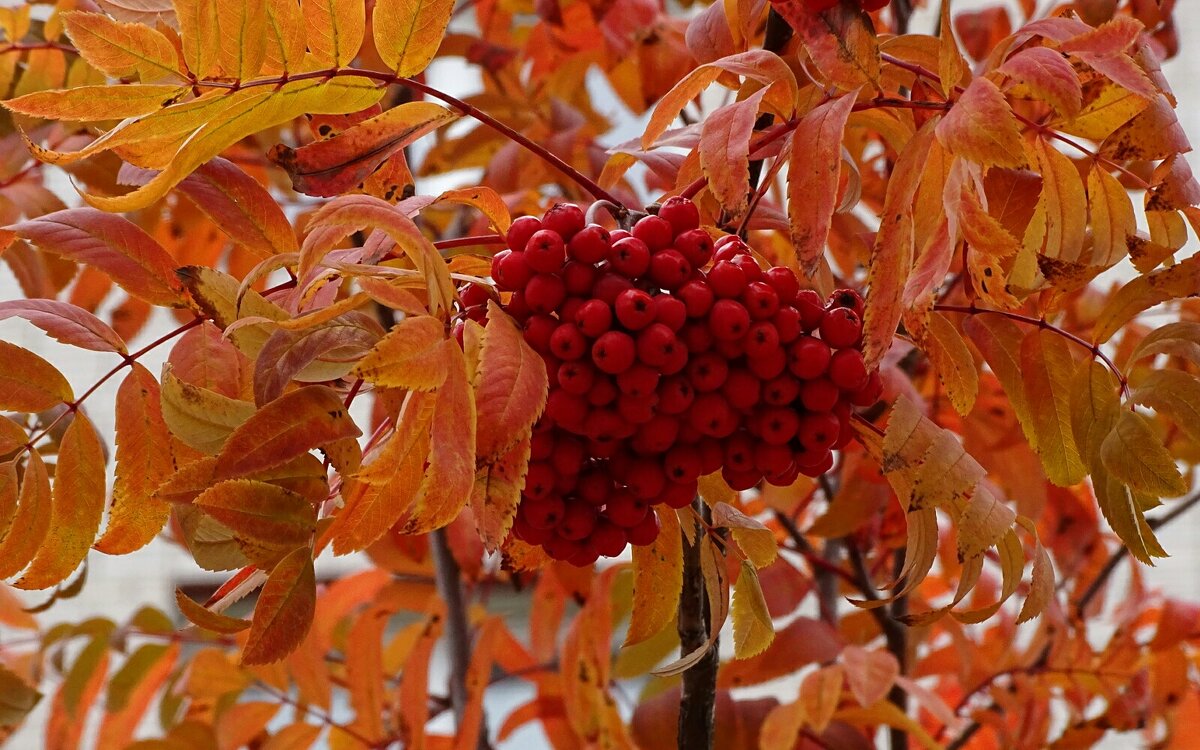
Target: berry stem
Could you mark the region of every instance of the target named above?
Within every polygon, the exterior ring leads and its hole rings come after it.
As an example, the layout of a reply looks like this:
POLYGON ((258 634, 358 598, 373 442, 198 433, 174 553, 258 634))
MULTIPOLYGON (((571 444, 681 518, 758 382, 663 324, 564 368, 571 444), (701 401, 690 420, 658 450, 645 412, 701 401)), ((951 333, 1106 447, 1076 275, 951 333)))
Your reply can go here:
POLYGON ((1091 343, 1082 338, 1048 322, 1043 318, 1037 318, 1007 311, 975 307, 974 304, 967 306, 944 304, 934 304, 934 311, 958 313, 969 315, 988 314, 998 315, 1020 323, 1033 326, 1056 333, 1071 342, 1089 351, 1093 358, 1099 358, 1118 380, 1123 395, 1127 400, 1130 396, 1128 380, 1124 374, 1109 357, 1100 349, 1099 345, 1091 343))

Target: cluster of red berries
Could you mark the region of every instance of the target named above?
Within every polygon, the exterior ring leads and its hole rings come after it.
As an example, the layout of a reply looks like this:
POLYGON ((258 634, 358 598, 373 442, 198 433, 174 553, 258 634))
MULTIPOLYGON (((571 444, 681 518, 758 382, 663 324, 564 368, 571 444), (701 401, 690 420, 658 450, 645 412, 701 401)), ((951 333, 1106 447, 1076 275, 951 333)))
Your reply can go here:
MULTIPOLYGON (((811 12, 822 12, 831 8, 839 4, 843 0, 804 0, 806 8, 811 12)), ((863 10, 871 12, 881 9, 889 4, 890 0, 849 0, 857 5, 863 10)))
MULTIPOLYGON (((542 545, 551 557, 582 565, 620 553, 628 544, 649 545, 659 532, 655 503, 681 509, 693 500, 699 477, 719 470, 734 489, 749 489, 763 480, 786 487, 802 473, 813 477, 832 467, 832 451, 850 440, 850 407, 874 404, 882 388, 878 375, 867 371, 860 351, 862 300, 854 290, 840 290, 824 301, 816 292, 801 289, 793 271, 782 267, 762 268, 738 236, 725 236, 716 241, 699 226, 699 211, 689 199, 673 198, 625 232, 587 223, 578 206, 558 203, 542 217, 519 217, 507 233, 508 248, 495 255, 490 272, 499 289, 513 293, 505 308, 523 327, 525 339, 545 360, 551 385, 545 412, 534 430, 527 479, 512 533, 529 544, 542 545)), ((467 317, 480 317, 486 291, 462 295, 467 317)))

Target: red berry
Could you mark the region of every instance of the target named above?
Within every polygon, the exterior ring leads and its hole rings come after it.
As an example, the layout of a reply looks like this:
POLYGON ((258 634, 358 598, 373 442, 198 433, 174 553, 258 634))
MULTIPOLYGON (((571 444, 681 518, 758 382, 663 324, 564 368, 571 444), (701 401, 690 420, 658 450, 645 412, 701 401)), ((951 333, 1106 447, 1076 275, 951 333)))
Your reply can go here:
POLYGON ((587 264, 595 264, 607 258, 610 249, 611 239, 608 231, 600 225, 592 224, 587 226, 572 237, 568 244, 568 255, 579 262, 587 264))
POLYGON ((601 506, 607 501, 613 491, 613 482, 607 475, 599 471, 590 471, 581 475, 577 481, 577 492, 582 499, 594 506, 601 506))
POLYGON ((665 249, 654 253, 651 259, 649 274, 654 283, 667 290, 677 289, 689 280, 692 270, 692 266, 682 253, 674 249, 665 249))
POLYGON ((634 363, 636 352, 635 344, 633 338, 625 333, 617 331, 608 331, 599 337, 592 346, 592 358, 598 368, 602 371, 614 375, 625 371, 634 363))
POLYGON ((691 318, 699 318, 708 313, 714 303, 714 293, 711 287, 704 279, 694 279, 685 283, 675 292, 675 296, 681 300, 686 308, 687 316, 691 318))
POLYGON ((666 357, 659 367, 663 375, 672 375, 682 371, 687 364, 689 359, 689 353, 684 345, 677 338, 670 345, 662 347, 666 357))
POLYGON ((656 540, 659 533, 660 527, 657 515, 651 511, 635 526, 628 529, 628 536, 630 544, 637 546, 646 546, 651 544, 656 540))
POLYGON ((764 477, 768 483, 778 487, 788 487, 795 483, 800 471, 798 465, 793 461, 785 470, 777 474, 769 474, 764 477))
POLYGON ((584 356, 588 350, 588 342, 584 335, 577 326, 571 323, 563 323, 556 328, 549 341, 549 350, 557 357, 562 360, 575 360, 584 356))
POLYGON ((590 540, 601 556, 610 557, 615 557, 621 554, 627 544, 627 536, 624 529, 604 519, 598 519, 595 525, 590 540))
POLYGON ((464 308, 475 306, 486 305, 487 301, 493 298, 491 293, 486 285, 482 284, 466 284, 459 292, 459 298, 464 308))
POLYGON ((669 481, 656 501, 675 509, 681 509, 690 505, 696 495, 697 488, 695 479, 684 483, 669 481))
POLYGON ((622 417, 614 410, 607 408, 594 409, 588 414, 584 422, 584 434, 590 439, 600 443, 608 443, 616 440, 626 430, 626 424, 622 417))
POLYGON ((747 412, 760 402, 762 381, 748 370, 739 367, 731 370, 721 388, 722 393, 733 408, 740 412, 747 412))
POLYGON ((763 280, 763 272, 757 261, 748 253, 744 253, 736 256, 730 262, 743 271, 748 283, 763 280))
POLYGON ((657 497, 665 487, 666 478, 660 461, 648 458, 640 458, 635 460, 625 478, 626 485, 629 491, 637 498, 647 501, 657 497))
POLYGON ((775 327, 781 344, 789 344, 797 339, 803 331, 800 314, 794 307, 784 306, 772 316, 771 321, 775 327))
POLYGON ((843 391, 856 391, 866 386, 869 378, 861 352, 856 349, 842 349, 832 354, 828 372, 833 384, 843 391))
POLYGON ((793 403, 800 394, 801 383, 798 379, 789 373, 784 373, 764 383, 762 388, 763 400, 767 404, 775 406, 784 406, 793 403))
POLYGON ((611 378, 606 375, 602 375, 598 373, 595 378, 592 388, 586 393, 588 403, 595 407, 605 406, 616 400, 619 395, 619 390, 611 378))
POLYGON ((716 297, 725 298, 737 298, 745 290, 747 282, 745 274, 740 268, 729 261, 718 261, 707 273, 708 284, 716 297))
POLYGON ((597 338, 611 328, 613 314, 609 305, 599 299, 593 299, 585 302, 579 307, 574 316, 574 320, 580 331, 586 336, 593 338, 597 338))
POLYGON ((577 567, 584 568, 590 567, 596 563, 600 556, 600 552, 593 540, 589 538, 577 543, 577 549, 566 559, 570 564, 577 567))
POLYGON ((829 347, 825 342, 810 336, 803 335, 788 348, 788 370, 801 379, 811 379, 819 377, 825 373, 831 358, 831 352, 829 347))
POLYGON ((811 289, 805 289, 797 293, 795 305, 800 314, 803 327, 807 331, 812 331, 818 328, 825 314, 825 307, 819 295, 811 289))
POLYGON ((525 302, 534 313, 549 313, 555 311, 565 299, 566 291, 564 283, 558 275, 540 273, 532 277, 525 286, 525 302))
POLYGON ((700 218, 698 207, 689 199, 681 196, 672 196, 663 201, 658 211, 658 216, 666 220, 671 226, 674 234, 678 235, 694 229, 699 226, 700 218))
POLYGON ((764 279, 776 292, 781 304, 790 304, 795 301, 799 288, 799 283, 792 269, 780 266, 774 266, 764 272, 764 279))
POLYGON ((637 397, 645 397, 654 393, 659 381, 659 375, 658 370, 638 362, 617 376, 617 384, 620 391, 625 394, 637 397))
POLYGON ((582 546, 580 543, 574 542, 554 533, 543 545, 544 550, 553 559, 563 561, 568 561, 581 550, 582 546))
POLYGON ((565 509, 562 499, 554 496, 543 499, 524 498, 520 505, 520 511, 531 526, 538 529, 552 529, 556 527, 561 519, 565 509))
POLYGON ((786 471, 792 464, 792 450, 785 444, 774 445, 768 444, 757 446, 754 453, 754 468, 766 476, 774 476, 786 471))
POLYGON ((885 7, 889 4, 890 0, 860 0, 862 7, 862 9, 868 12, 873 12, 881 9, 885 7))
POLYGON ((592 291, 593 297, 609 305, 613 305, 621 292, 633 288, 632 282, 627 278, 617 273, 609 272, 600 275, 595 284, 592 291))
POLYGON ((559 388, 573 395, 583 396, 590 390, 595 379, 595 369, 590 363, 582 360, 564 362, 558 369, 555 380, 559 388))
POLYGON ((531 545, 542 545, 554 535, 552 529, 540 529, 532 526, 523 513, 518 513, 514 520, 512 528, 512 532, 515 537, 531 545))
POLYGON ((546 461, 552 454, 555 440, 557 436, 556 431, 549 430, 542 432, 536 432, 531 436, 530 455, 530 461, 546 461))
POLYGON ((567 504, 562 518, 557 527, 557 532, 562 536, 573 541, 582 541, 590 535, 596 526, 597 514, 594 508, 583 502, 572 502, 567 504))
POLYGON ((702 475, 706 475, 716 471, 719 469, 724 459, 724 451, 720 441, 710 438, 704 438, 696 444, 697 451, 701 459, 702 471, 702 475))
POLYGON ((755 357, 747 357, 747 366, 755 376, 764 381, 771 380, 786 371, 788 360, 787 352, 781 348, 777 348, 755 357))
POLYGON ((655 315, 655 307, 654 302, 650 295, 644 291, 637 289, 627 289, 619 294, 616 300, 615 309, 617 320, 627 329, 633 331, 640 330, 654 321, 655 315))
POLYGON ((641 523, 647 514, 648 507, 645 502, 637 498, 627 490, 619 490, 612 493, 605 506, 603 514, 609 521, 621 527, 629 529, 641 523))
POLYGON ((550 229, 558 233, 563 240, 569 240, 585 226, 585 214, 578 206, 568 203, 558 203, 551 207, 542 218, 542 224, 546 229, 550 229))
POLYGON ((834 414, 827 412, 806 414, 801 418, 796 434, 800 442, 807 450, 819 452, 832 447, 837 440, 841 429, 840 422, 834 414))
POLYGON ((523 288, 512 293, 505 308, 508 313, 516 320, 523 323, 529 316, 531 312, 525 302, 523 288))
POLYGON ((558 438, 555 444, 551 458, 551 464, 558 476, 572 478, 572 488, 575 484, 575 479, 583 467, 586 460, 585 450, 583 444, 580 440, 565 435, 558 438))
POLYGON ((666 453, 663 459, 664 469, 667 477, 673 482, 689 482, 695 480, 701 475, 703 468, 701 457, 699 452, 695 446, 682 444, 671 447, 666 453))
POLYGON ((799 471, 807 476, 816 477, 829 471, 833 466, 833 456, 827 449, 820 457, 819 461, 813 465, 799 465, 799 471))
POLYGON ((832 348, 845 348, 854 346, 859 342, 862 332, 862 322, 858 314, 851 309, 838 307, 829 311, 822 320, 820 326, 821 338, 832 348))
POLYGON ((622 239, 628 238, 633 236, 629 231, 622 229, 617 229, 610 232, 610 242, 614 243, 622 239))
POLYGON ((654 321, 665 325, 673 331, 678 332, 687 321, 687 309, 684 302, 672 294, 661 294, 653 298, 655 313, 654 321))
POLYGON ((750 315, 744 306, 732 299, 721 299, 715 303, 709 317, 710 328, 715 338, 719 340, 732 340, 739 339, 746 334, 750 324, 750 315))
POLYGON ((760 320, 750 326, 744 344, 746 355, 751 358, 766 356, 780 350, 780 337, 773 324, 767 321, 760 320))
POLYGON ((682 414, 690 407, 695 397, 695 391, 688 379, 680 376, 672 376, 662 380, 657 390, 659 398, 658 409, 665 414, 682 414))
POLYGON ((736 429, 738 422, 737 416, 726 399, 718 393, 712 392, 698 395, 693 403, 692 408, 689 412, 689 423, 702 434, 708 437, 720 438, 729 435, 736 429))
POLYGON ((851 309, 861 318, 865 310, 865 306, 861 296, 856 290, 845 288, 847 289, 838 289, 831 293, 826 303, 827 308, 831 310, 839 307, 851 309))
POLYGON ((507 246, 515 251, 522 251, 532 236, 544 227, 540 219, 532 216, 522 216, 512 222, 506 235, 507 246))
POLYGON ((512 291, 523 289, 531 278, 533 273, 526 260, 523 252, 517 252, 509 250, 499 252, 494 260, 492 273, 494 279, 501 288, 512 291))
POLYGON ((562 269, 564 284, 568 294, 578 297, 590 297, 598 274, 594 266, 576 261, 568 261, 562 269))
POLYGON ((650 266, 651 254, 649 247, 641 240, 635 237, 631 237, 614 242, 610 251, 609 259, 613 269, 628 278, 637 278, 646 273, 650 266))
POLYGON ((617 399, 617 410, 622 419, 631 426, 641 425, 651 420, 655 414, 654 409, 657 400, 655 396, 634 396, 627 394, 620 394, 617 399))
POLYGON ((769 407, 760 412, 756 416, 762 439, 765 443, 772 445, 784 445, 796 435, 801 421, 793 409, 786 407, 769 407))
POLYGON ((801 401, 807 410, 813 412, 826 412, 831 411, 838 401, 841 395, 837 386, 827 378, 821 378, 804 381, 801 387, 801 401))
POLYGON ((850 403, 854 406, 863 407, 870 406, 877 402, 882 394, 883 388, 883 383, 878 371, 874 371, 869 375, 867 383, 860 389, 850 394, 849 399, 850 403))
POLYGON ((660 323, 653 323, 638 334, 636 345, 637 358, 643 363, 652 367, 659 367, 661 372, 668 373, 667 363, 672 359, 676 351, 682 351, 686 360, 686 349, 671 329, 660 323))
POLYGON ((822 12, 836 6, 841 0, 804 0, 806 8, 813 13, 822 12))
POLYGON ((714 243, 715 254, 713 259, 720 260, 729 260, 740 255, 748 254, 750 251, 749 246, 737 235, 724 235, 716 240, 714 243))
POLYGON ((755 469, 755 461, 756 441, 747 431, 737 431, 725 441, 724 467, 734 472, 747 472, 755 469))
POLYGON ((726 340, 719 340, 714 338, 713 349, 730 361, 736 360, 744 354, 743 338, 739 338, 726 340))
POLYGON ((696 322, 692 322, 684 326, 680 333, 680 337, 689 353, 695 354, 707 351, 712 348, 714 341, 713 335, 707 324, 696 322))
POLYGON ((566 258, 565 245, 561 236, 556 232, 544 228, 535 233, 524 248, 526 262, 535 272, 546 273, 556 273, 562 269, 566 258))
POLYGON ((722 470, 722 475, 728 485, 733 489, 739 491, 748 490, 756 486, 762 478, 762 473, 755 470, 744 472, 737 472, 727 467, 722 470))
POLYGON ((635 452, 642 455, 660 454, 666 452, 676 441, 679 431, 679 421, 670 415, 658 413, 640 426, 634 436, 632 444, 635 452))
POLYGON ((546 416, 555 423, 567 429, 577 432, 585 425, 584 421, 588 416, 588 403, 582 396, 574 395, 560 389, 551 391, 547 399, 546 416))
POLYGON ((780 305, 778 295, 770 285, 761 281, 756 281, 748 284, 746 289, 741 296, 741 300, 754 320, 763 320, 771 318, 779 309, 780 305))
POLYGON ((727 360, 715 352, 707 352, 691 358, 687 366, 687 375, 691 383, 697 392, 705 393, 718 390, 726 380, 729 373, 727 360))
POLYGON ((637 221, 632 230, 633 236, 645 243, 652 252, 670 246, 675 232, 670 222, 660 216, 648 215, 637 221))
POLYGON ((550 351, 550 340, 558 326, 558 321, 550 315, 539 314, 530 316, 523 325, 523 338, 536 352, 543 353, 550 351))
POLYGON ((714 244, 706 231, 699 229, 693 229, 679 234, 674 241, 674 246, 695 269, 703 268, 712 258, 714 251, 714 244))

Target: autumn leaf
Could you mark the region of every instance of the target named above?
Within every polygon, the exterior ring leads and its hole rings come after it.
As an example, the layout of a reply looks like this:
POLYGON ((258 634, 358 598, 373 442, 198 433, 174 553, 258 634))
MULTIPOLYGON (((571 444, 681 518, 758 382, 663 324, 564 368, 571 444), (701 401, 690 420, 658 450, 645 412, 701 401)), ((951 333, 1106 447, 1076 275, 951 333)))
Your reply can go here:
POLYGON ((1039 206, 1044 222, 1043 254, 1051 258, 1060 258, 1067 261, 1078 261, 1085 240, 1086 216, 1083 209, 1087 202, 1079 172, 1069 158, 1045 141, 1039 140, 1036 146, 1036 152, 1043 176, 1042 191, 1039 197, 1039 206))
POLYGON ((712 525, 719 528, 728 528, 738 545, 757 569, 761 569, 774 562, 778 554, 778 546, 773 532, 760 522, 725 502, 718 502, 712 508, 712 525))
POLYGON ((683 551, 678 519, 673 511, 658 512, 661 528, 658 536, 651 545, 633 547, 632 555, 633 577, 633 601, 630 623, 623 646, 628 647, 646 641, 661 631, 673 621, 678 609, 679 593, 683 583, 683 551))
POLYGON ((810 10, 803 0, 775 0, 770 4, 793 28, 818 71, 830 82, 842 89, 849 91, 865 85, 878 89, 881 63, 878 39, 858 9, 840 5, 820 13, 810 10))
POLYGON ((836 205, 842 161, 842 139, 848 117, 856 99, 856 91, 817 106, 802 118, 792 137, 792 153, 788 170, 788 213, 790 224, 790 236, 803 271, 812 276, 823 254, 836 205))
POLYGON ((189 71, 196 76, 202 78, 216 73, 221 44, 218 0, 179 0, 175 7, 183 50, 183 56, 189 71))
POLYGON ((929 319, 928 336, 922 340, 921 345, 930 355, 939 379, 957 412, 965 416, 971 412, 979 390, 978 373, 974 358, 959 332, 944 314, 934 312, 929 319))
POLYGON ((116 474, 108 523, 104 534, 96 544, 96 549, 107 554, 128 554, 148 544, 167 523, 170 505, 154 496, 155 489, 175 471, 169 433, 162 413, 159 383, 141 363, 135 363, 119 389, 116 398, 116 474))
POLYGON ((844 667, 839 663, 819 668, 805 677, 800 687, 799 702, 803 707, 807 725, 816 733, 821 734, 829 724, 839 704, 845 680, 844 667))
POLYGON ((1129 362, 1133 363, 1141 359, 1165 353, 1174 356, 1182 357, 1200 365, 1200 322, 1180 321, 1161 326, 1152 331, 1141 340, 1129 358, 1129 362))
POLYGON ((239 80, 246 80, 258 74, 265 59, 267 47, 266 27, 267 17, 263 3, 220 3, 216 17, 219 46, 217 52, 217 61, 224 74, 239 80))
POLYGON ((152 82, 166 78, 182 79, 175 49, 168 38, 159 31, 141 24, 118 22, 101 13, 88 13, 75 11, 62 14, 65 30, 81 57, 94 67, 112 78, 122 78, 136 75, 144 82, 152 82))
POLYGON ((128 747, 152 700, 158 696, 165 682, 170 678, 177 663, 181 648, 179 644, 159 644, 149 643, 137 648, 111 677, 105 699, 105 714, 99 728, 96 750, 119 750, 128 747))
POLYGON ((56 467, 49 530, 27 570, 13 585, 23 589, 45 589, 63 581, 83 562, 94 540, 103 515, 106 496, 105 460, 103 447, 93 425, 82 412, 76 412, 63 438, 56 467))
POLYGON ((530 440, 527 436, 493 459, 487 460, 479 459, 483 465, 477 470, 471 495, 470 503, 480 538, 488 551, 495 551, 501 546, 508 535, 516 515, 527 471, 530 454, 530 440))
POLYGON ((1074 360, 1066 340, 1054 331, 1039 328, 1024 338, 1021 348, 1021 364, 1026 396, 1031 406, 1032 426, 1037 442, 1032 445, 1040 457, 1049 479, 1059 486, 1070 486, 1080 481, 1086 473, 1072 430, 1071 421, 1071 380, 1075 370, 1074 360))
POLYGON ((360 436, 361 432, 347 413, 341 399, 333 390, 323 386, 308 386, 291 392, 262 407, 234 430, 218 456, 218 478, 231 478, 281 465, 298 456, 320 446, 340 439, 360 436))
POLYGON ((372 17, 372 26, 376 48, 385 65, 399 76, 413 76, 424 70, 433 58, 446 32, 454 6, 453 0, 377 0, 372 17))
POLYGON ((972 81, 936 127, 937 137, 949 151, 983 165, 1019 168, 1025 164, 1023 141, 1018 123, 1002 92, 989 78, 977 77, 972 81))
POLYGON ((247 665, 269 664, 281 660, 302 642, 312 623, 316 600, 316 584, 311 550, 306 546, 297 548, 283 558, 272 570, 259 596, 240 663, 247 665))
POLYGON ((1133 207, 1128 193, 1119 181, 1097 163, 1088 173, 1087 184, 1088 213, 1092 232, 1092 253, 1091 262, 1096 265, 1107 266, 1119 261, 1127 253, 1127 238, 1136 232, 1137 226, 1133 207))
POLYGON ((161 411, 163 419, 172 434, 186 445, 206 454, 218 454, 233 431, 249 419, 255 412, 254 404, 187 383, 176 377, 170 364, 166 364, 163 370, 161 381, 161 411))
POLYGON ((18 236, 64 258, 95 267, 110 276, 112 280, 132 295, 153 305, 180 306, 182 287, 174 272, 176 264, 166 251, 145 231, 125 218, 89 208, 74 208, 51 213, 7 227, 18 236))
POLYGON ((1200 296, 1200 255, 1193 255, 1171 267, 1140 276, 1127 283, 1113 295, 1098 316, 1092 336, 1094 342, 1101 343, 1107 341, 1123 326, 1143 311, 1169 300, 1177 298, 1200 296))
POLYGON ((708 182, 708 188, 735 220, 744 214, 748 206, 747 186, 749 182, 749 154, 751 137, 762 99, 768 89, 763 88, 744 99, 717 109, 705 118, 702 125, 699 152, 701 168, 708 182))
POLYGON ((1118 382, 1107 366, 1096 360, 1090 359, 1081 363, 1072 381, 1070 404, 1071 408, 1071 423, 1073 435, 1084 463, 1093 471, 1101 464, 1101 446, 1116 425, 1121 408, 1118 382))
POLYGON ((36 91, 0 103, 11 112, 33 117, 71 121, 89 122, 139 117, 156 112, 186 92, 184 87, 177 85, 144 85, 104 86, 81 86, 69 89, 36 91))
POLYGON ((885 698, 899 675, 900 669, 896 658, 892 653, 885 651, 872 651, 858 645, 848 644, 841 652, 840 659, 848 687, 861 706, 868 707, 885 698))
POLYGON ((359 184, 386 160, 419 138, 457 119, 458 114, 437 104, 418 101, 401 104, 330 137, 295 149, 281 144, 272 148, 268 158, 290 174, 293 189, 304 194, 321 197, 334 196, 345 192, 359 184))
MULTIPOLYGON (((484 328, 475 388, 475 402, 478 410, 477 451, 479 460, 488 461, 508 450, 512 444, 526 436, 544 407, 548 385, 548 376, 542 359, 526 342, 516 322, 495 302, 488 302, 488 325, 484 328)), ((430 330, 427 340, 434 340, 434 333, 430 330)))
POLYGON ((315 66, 337 68, 349 65, 358 54, 365 34, 365 5, 357 0, 301 0, 301 6, 307 27, 307 40, 309 53, 315 66))
POLYGON ((1153 558, 1167 556, 1145 518, 1141 505, 1128 485, 1111 474, 1102 464, 1093 469, 1092 484, 1097 504, 1109 526, 1133 556, 1145 565, 1153 565, 1153 558))
POLYGON ((427 316, 404 317, 360 362, 353 371, 355 375, 377 385, 427 391, 438 387, 445 381, 450 363, 441 344, 447 339, 443 324, 435 318, 427 316))
POLYGON ((265 72, 289 72, 301 66, 306 50, 306 23, 299 4, 291 0, 268 0, 265 4, 266 22, 266 47, 263 67, 265 72))
POLYGON ((50 480, 44 463, 39 453, 33 450, 28 459, 17 502, 17 508, 9 528, 21 529, 21 533, 5 535, 0 541, 0 578, 8 578, 17 573, 29 563, 41 547, 49 529, 53 512, 50 480))
POLYGON ((182 590, 177 588, 175 594, 175 600, 182 614, 193 624, 208 631, 224 634, 234 634, 250 627, 250 621, 225 615, 218 613, 198 604, 185 594, 182 590))
POLYGON ((1101 445, 1101 457, 1105 468, 1117 479, 1129 485, 1132 490, 1151 494, 1157 497, 1173 497, 1185 494, 1189 486, 1180 473, 1174 459, 1164 447, 1145 416, 1133 411, 1122 411, 1113 430, 1101 445))
POLYGON ((47 333, 59 342, 94 351, 127 354, 127 349, 124 341, 111 327, 85 310, 74 305, 49 299, 26 299, 0 302, 0 320, 15 317, 23 318, 47 333))
POLYGON ((0 664, 0 727, 15 727, 33 710, 43 695, 6 666, 0 664))
POLYGON ((1031 93, 1054 107, 1062 117, 1072 118, 1076 116, 1082 107, 1082 88, 1078 76, 1067 59, 1059 52, 1046 47, 1029 47, 1008 58, 997 70, 1029 89, 1031 93))
POLYGON ((220 482, 201 493, 193 503, 233 532, 246 555, 257 564, 270 568, 282 555, 308 542, 315 530, 316 515, 313 507, 306 498, 281 487, 261 481, 241 479, 220 482))
POLYGON ((741 564, 741 572, 733 591, 731 612, 734 638, 734 657, 740 659, 754 656, 764 651, 774 639, 775 632, 754 564, 744 559, 741 564))
POLYGON ((232 240, 263 258, 278 254, 297 251, 298 247, 296 236, 290 222, 265 187, 232 162, 217 156, 198 167, 177 185, 177 190, 185 195, 219 227, 232 240))
POLYGON ((61 373, 48 362, 32 352, 0 339, 0 409, 28 412, 40 412, 59 404, 71 402, 74 397, 70 386, 61 373))

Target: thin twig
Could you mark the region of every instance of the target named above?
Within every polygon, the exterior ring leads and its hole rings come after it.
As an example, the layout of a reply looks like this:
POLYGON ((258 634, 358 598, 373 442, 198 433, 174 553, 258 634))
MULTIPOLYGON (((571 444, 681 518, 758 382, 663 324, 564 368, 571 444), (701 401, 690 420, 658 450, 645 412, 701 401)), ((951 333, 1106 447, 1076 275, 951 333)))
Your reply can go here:
MULTIPOLYGON (((456 722, 461 725, 463 720, 467 701, 466 678, 470 662, 470 637, 468 629, 467 615, 461 581, 461 571, 450 549, 446 529, 434 530, 430 536, 438 593, 447 607, 446 632, 450 660, 449 695, 456 722)), ((482 749, 487 747, 486 718, 479 736, 478 747, 482 749)))
MULTIPOLYGON (((719 651, 715 643, 703 657, 682 674, 677 743, 678 750, 713 750, 717 670, 719 665, 719 651)), ((683 581, 677 622, 681 657, 705 646, 709 639, 708 624, 711 604, 708 599, 701 562, 701 541, 707 537, 698 533, 703 527, 696 521, 695 543, 687 546, 685 539, 683 581)), ((699 514, 708 510, 697 497, 692 506, 699 514)))

